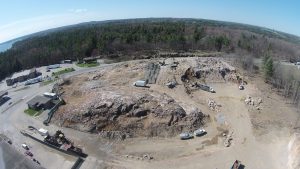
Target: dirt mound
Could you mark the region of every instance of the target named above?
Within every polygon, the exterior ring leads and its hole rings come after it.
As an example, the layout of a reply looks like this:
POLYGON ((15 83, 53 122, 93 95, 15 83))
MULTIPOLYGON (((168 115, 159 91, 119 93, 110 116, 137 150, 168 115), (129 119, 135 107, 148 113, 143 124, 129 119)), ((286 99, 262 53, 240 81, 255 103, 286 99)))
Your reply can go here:
POLYGON ((288 163, 288 169, 296 169, 300 168, 300 161, 299 157, 300 153, 300 134, 298 133, 297 133, 293 135, 290 141, 288 146, 289 150, 288 163))
POLYGON ((70 103, 60 108, 54 117, 55 121, 64 126, 74 128, 82 131, 95 132, 97 133, 105 131, 118 131, 129 136, 145 136, 149 137, 156 136, 173 136, 178 134, 184 130, 193 130, 203 125, 206 117, 201 111, 195 111, 187 115, 184 109, 171 98, 165 94, 161 94, 153 92, 149 94, 145 92, 135 91, 131 92, 130 94, 120 90, 105 90, 99 89, 92 92, 85 93, 80 97, 87 98, 87 97, 83 95, 88 95, 88 99, 81 100, 81 103, 77 105, 70 103))

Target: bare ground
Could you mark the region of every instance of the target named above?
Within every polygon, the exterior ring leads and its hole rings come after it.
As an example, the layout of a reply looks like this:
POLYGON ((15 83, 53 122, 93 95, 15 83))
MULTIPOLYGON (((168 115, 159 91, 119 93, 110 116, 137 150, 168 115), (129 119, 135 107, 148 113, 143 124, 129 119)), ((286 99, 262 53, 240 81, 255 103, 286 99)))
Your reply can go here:
MULTIPOLYGON (((220 79, 217 74, 213 74, 213 77, 208 78, 206 82, 216 90, 216 93, 211 93, 197 89, 190 94, 185 93, 185 87, 180 80, 180 77, 188 67, 196 62, 193 58, 181 58, 177 60, 183 64, 175 70, 172 70, 167 67, 162 67, 156 84, 151 85, 150 89, 145 89, 141 88, 137 89, 130 85, 135 81, 143 77, 143 68, 148 61, 135 61, 124 63, 118 66, 105 69, 88 75, 80 76, 81 80, 76 81, 68 86, 64 86, 67 100, 73 104, 79 104, 88 98, 83 96, 81 91, 73 90, 79 88, 84 89, 97 86, 103 87, 108 84, 129 92, 136 90, 151 92, 163 93, 173 98, 188 114, 197 108, 210 116, 211 121, 205 125, 206 135, 189 140, 182 141, 177 137, 172 137, 164 138, 160 137, 148 138, 141 137, 135 138, 130 138, 120 142, 114 143, 112 153, 115 158, 107 161, 109 168, 164 168, 230 168, 235 159, 241 160, 243 164, 246 168, 273 169, 278 169, 287 168, 288 154, 288 143, 292 134, 298 118, 295 108, 291 105, 285 99, 278 95, 259 77, 249 78, 244 90, 239 90, 237 84, 233 81, 220 79), (248 96, 262 98, 262 103, 257 106, 253 106, 245 104, 245 98, 248 96), (207 105, 208 98, 217 102, 220 106, 217 111, 211 110, 207 105), (231 146, 225 147, 223 133, 232 134, 232 139, 231 146), (177 80, 178 84, 174 89, 170 89, 165 86, 165 83, 173 79, 177 80), (148 160, 143 158, 144 155, 150 155, 154 159, 148 160), (97 80, 92 83, 85 83, 93 78, 97 80), (218 118, 222 117, 222 123, 218 118), (110 74, 105 72, 110 70, 110 74), (74 92, 67 92, 70 90, 74 92)), ((236 72, 243 74, 240 70, 236 72)), ((170 59, 166 61, 173 62, 170 59)))

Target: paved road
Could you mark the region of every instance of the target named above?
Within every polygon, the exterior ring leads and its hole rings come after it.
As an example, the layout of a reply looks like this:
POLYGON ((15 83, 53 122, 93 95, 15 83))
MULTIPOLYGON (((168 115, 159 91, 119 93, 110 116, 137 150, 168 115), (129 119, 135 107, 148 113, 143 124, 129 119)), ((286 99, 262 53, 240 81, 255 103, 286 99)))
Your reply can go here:
MULTIPOLYGON (((54 125, 47 126, 47 127, 42 124, 43 119, 28 116, 23 112, 27 107, 26 102, 28 101, 37 95, 42 95, 44 92, 51 91, 53 84, 50 84, 45 86, 41 86, 37 83, 25 88, 22 86, 15 88, 8 89, 11 99, 0 107, 0 133, 3 133, 9 137, 13 140, 13 144, 18 151, 23 151, 20 145, 25 142, 31 147, 32 153, 38 157, 35 158, 41 162, 42 166, 46 166, 46 168, 54 168, 52 169, 61 168, 59 169, 67 168, 71 168, 76 159, 77 158, 61 153, 21 135, 19 131, 25 128, 29 125, 35 126, 38 128, 42 127, 48 130, 53 132, 60 128, 54 125)), ((93 168, 103 161, 98 161, 97 158, 91 157, 93 156, 102 157, 107 155, 103 150, 103 146, 101 140, 95 135, 84 133, 70 129, 64 129, 63 130, 67 136, 69 136, 77 143, 84 147, 87 152, 90 156, 86 159, 95 165, 88 167, 89 168, 93 168)), ((92 72, 105 67, 115 65, 114 63, 109 65, 102 65, 98 67, 88 68, 77 68, 76 71, 68 73, 63 75, 62 78, 69 77, 77 75, 84 73, 92 72)))

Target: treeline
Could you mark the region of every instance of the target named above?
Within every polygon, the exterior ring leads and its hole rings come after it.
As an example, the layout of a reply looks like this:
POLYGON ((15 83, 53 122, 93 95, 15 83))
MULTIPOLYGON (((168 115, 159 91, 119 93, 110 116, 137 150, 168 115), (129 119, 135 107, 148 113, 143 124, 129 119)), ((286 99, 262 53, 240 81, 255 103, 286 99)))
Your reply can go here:
MULTIPOLYGON (((15 43, 12 48, 5 52, 0 54, 0 79, 3 79, 14 72, 34 67, 57 63, 63 59, 82 60, 84 57, 97 56, 122 57, 129 56, 136 59, 140 57, 131 55, 137 51, 157 51, 161 50, 180 51, 202 50, 207 51, 234 52, 245 52, 259 58, 266 50, 272 50, 276 57, 282 57, 287 58, 292 61, 297 59, 299 55, 299 48, 298 44, 289 42, 285 39, 273 36, 268 33, 263 34, 252 26, 247 29, 247 25, 243 27, 231 24, 214 21, 204 22, 201 20, 167 19, 138 19, 136 20, 126 20, 106 22, 97 22, 69 27, 48 33, 39 34, 30 38, 15 43)), ((117 59, 122 60, 122 58, 117 59)))

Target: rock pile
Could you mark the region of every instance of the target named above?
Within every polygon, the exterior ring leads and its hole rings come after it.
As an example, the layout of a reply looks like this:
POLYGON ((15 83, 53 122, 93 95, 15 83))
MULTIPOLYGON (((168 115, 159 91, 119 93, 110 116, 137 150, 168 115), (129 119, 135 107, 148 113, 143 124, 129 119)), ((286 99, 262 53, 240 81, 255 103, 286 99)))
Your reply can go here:
POLYGON ((125 155, 126 158, 130 158, 140 160, 153 160, 153 157, 152 156, 148 154, 145 154, 141 156, 127 155, 125 155))
POLYGON ((208 107, 212 110, 218 112, 221 110, 218 108, 222 106, 218 104, 212 99, 208 99, 208 107))
MULTIPOLYGON (((200 111, 194 112, 187 114, 183 108, 170 97, 165 94, 161 94, 157 93, 149 94, 141 92, 136 92, 128 94, 122 91, 116 91, 98 90, 97 92, 89 93, 89 99, 84 100, 80 105, 69 104, 62 106, 55 115, 54 117, 58 122, 64 126, 74 128, 83 131, 94 132, 109 138, 122 138, 130 136, 145 136, 149 137, 156 136, 174 136, 185 130, 193 130, 198 128, 204 124, 207 116, 200 111)), ((83 93, 81 97, 85 97, 83 93)))
POLYGON ((254 98, 250 97, 252 96, 247 96, 245 100, 245 104, 253 106, 255 106, 257 110, 261 110, 260 109, 259 105, 262 103, 262 99, 260 97, 254 98))

